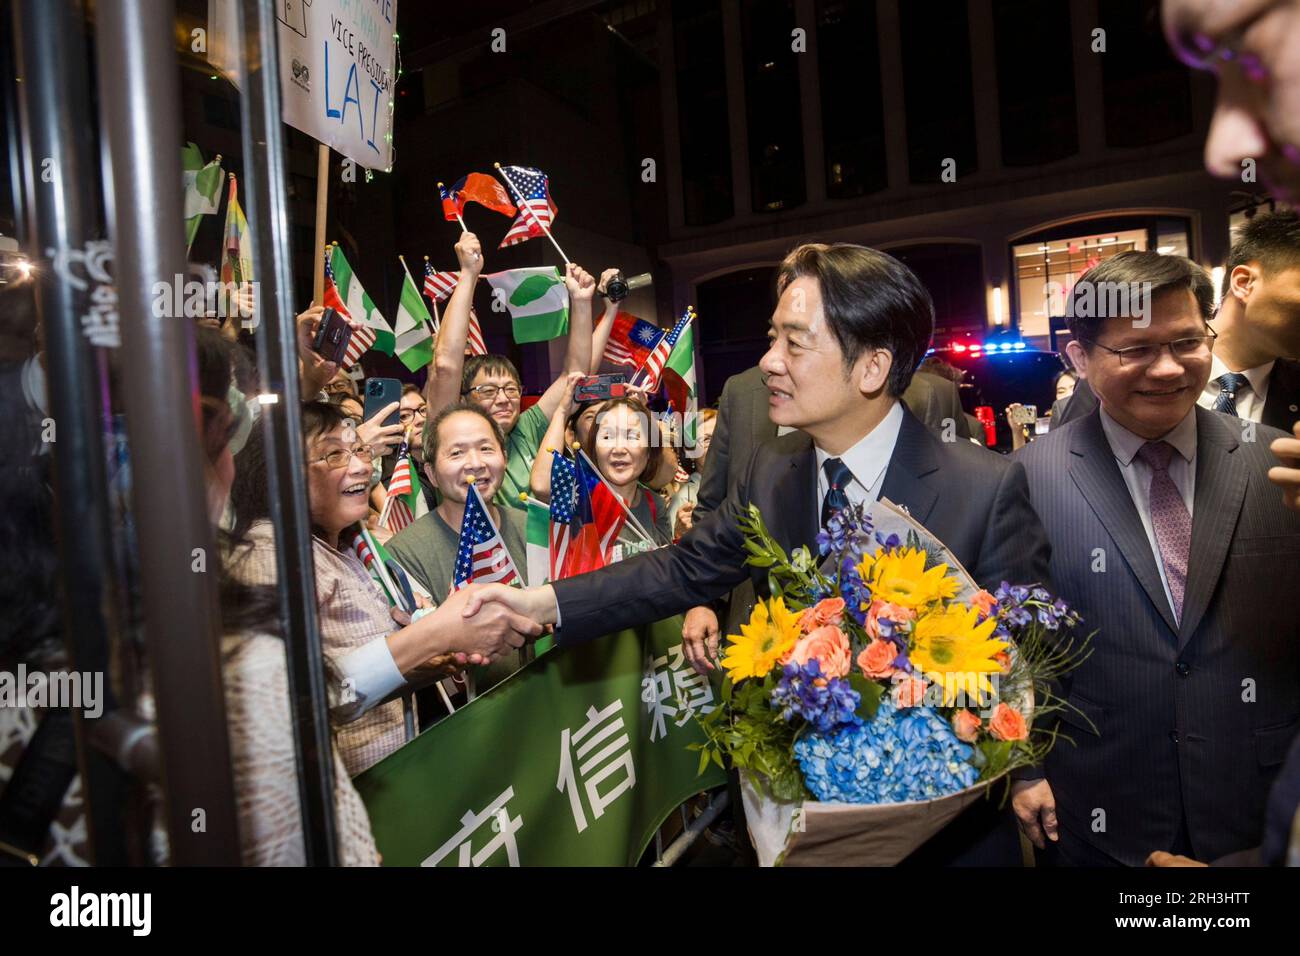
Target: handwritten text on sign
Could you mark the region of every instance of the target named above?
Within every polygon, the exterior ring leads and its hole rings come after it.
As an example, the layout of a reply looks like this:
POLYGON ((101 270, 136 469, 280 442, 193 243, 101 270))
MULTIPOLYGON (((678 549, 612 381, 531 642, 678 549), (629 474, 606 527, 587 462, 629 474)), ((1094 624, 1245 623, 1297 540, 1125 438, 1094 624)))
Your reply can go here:
POLYGON ((391 165, 392 102, 396 73, 396 0, 292 0, 278 5, 282 101, 285 121, 367 168, 388 169, 391 165))

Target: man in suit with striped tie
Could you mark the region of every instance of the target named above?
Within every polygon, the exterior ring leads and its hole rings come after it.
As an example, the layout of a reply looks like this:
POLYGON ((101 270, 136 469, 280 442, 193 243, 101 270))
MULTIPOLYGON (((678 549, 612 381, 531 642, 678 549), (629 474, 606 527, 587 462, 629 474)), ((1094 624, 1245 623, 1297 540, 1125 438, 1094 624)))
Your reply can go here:
POLYGON ((1208 861, 1259 843, 1268 789, 1300 725, 1300 622, 1291 599, 1300 589, 1300 516, 1286 509, 1268 481, 1269 442, 1281 432, 1196 406, 1212 370, 1212 286, 1203 269, 1183 257, 1131 251, 1107 260, 1087 272, 1071 291, 1069 355, 1098 398, 1099 408, 1018 452, 1028 475, 1032 500, 1052 543, 1050 579, 1096 633, 1091 656, 1061 683, 1068 705, 1060 715, 1065 735, 1046 760, 1044 778, 1020 780, 1013 791, 1013 805, 1027 836, 1062 864, 1140 865, 1156 850, 1208 861))

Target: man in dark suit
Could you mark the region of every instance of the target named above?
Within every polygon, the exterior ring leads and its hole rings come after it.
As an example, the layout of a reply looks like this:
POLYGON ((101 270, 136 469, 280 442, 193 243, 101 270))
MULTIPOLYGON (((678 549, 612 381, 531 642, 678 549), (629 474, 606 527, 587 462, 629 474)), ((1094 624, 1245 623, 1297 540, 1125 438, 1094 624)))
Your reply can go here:
MULTIPOLYGON (((704 469, 693 520, 700 521, 704 515, 718 510, 729 495, 733 494, 757 445, 777 437, 778 427, 768 415, 769 395, 763 370, 757 366, 726 380, 718 404, 719 415, 704 469)), ((721 633, 735 634, 740 623, 748 620, 756 596, 748 582, 743 582, 728 599, 688 610, 683 629, 685 657, 699 673, 708 673, 717 659, 721 633), (726 630, 719 625, 719 605, 725 605, 726 630)), ((916 371, 902 396, 902 403, 928 428, 945 440, 968 441, 971 436, 955 383, 937 375, 916 371)))
MULTIPOLYGON (((556 639, 561 646, 589 640, 630 625, 655 620, 719 598, 748 578, 759 596, 768 596, 767 572, 747 566, 740 520, 750 504, 757 506, 772 536, 788 551, 800 546, 816 547, 815 538, 831 510, 883 496, 904 507, 943 542, 981 585, 994 589, 1003 580, 1026 583, 1045 580, 1049 550, 1040 523, 1030 506, 1022 467, 965 441, 942 442, 899 402, 931 338, 933 318, 932 300, 910 269, 888 255, 859 246, 809 244, 795 249, 782 264, 778 281, 779 301, 770 323, 771 346, 759 365, 767 375, 768 413, 773 423, 800 430, 759 445, 722 507, 701 520, 677 543, 594 572, 533 589, 493 588, 480 593, 542 623, 557 624, 556 639)), ((1020 863, 1019 845, 1009 815, 990 802, 971 809, 960 845, 946 843, 943 860, 1011 865, 1020 863)), ((944 838, 957 839, 954 826, 944 838)))
MULTIPOLYGON (((1199 405, 1287 431, 1300 419, 1300 348, 1300 217, 1293 209, 1255 215, 1241 227, 1225 262, 1220 305, 1213 322, 1216 334, 1209 380, 1197 399, 1199 405)), ((1071 398, 1053 413, 1053 428, 1090 414, 1098 405, 1095 395, 1085 382, 1079 382, 1071 398)))
POLYGON ((1196 406, 1211 370, 1212 285, 1202 268, 1182 257, 1132 251, 1107 260, 1086 273, 1071 292, 1069 357, 1099 399, 1099 409, 1035 442, 1015 455, 1028 472, 1032 500, 1053 544, 1050 576, 1060 595, 1081 613, 1088 630, 1096 629, 1091 656, 1062 682, 1068 705, 1059 715, 1066 735, 1047 757, 1044 779, 1018 781, 1013 788, 1013 806, 1029 838, 1065 865, 1141 865, 1154 850, 1208 861, 1259 843, 1266 793, 1300 724, 1300 622, 1286 596, 1300 592, 1300 515, 1287 511, 1268 482, 1269 442, 1279 432, 1196 406), (1148 289, 1116 312, 1082 307, 1083 297, 1120 303, 1101 289, 1148 289))

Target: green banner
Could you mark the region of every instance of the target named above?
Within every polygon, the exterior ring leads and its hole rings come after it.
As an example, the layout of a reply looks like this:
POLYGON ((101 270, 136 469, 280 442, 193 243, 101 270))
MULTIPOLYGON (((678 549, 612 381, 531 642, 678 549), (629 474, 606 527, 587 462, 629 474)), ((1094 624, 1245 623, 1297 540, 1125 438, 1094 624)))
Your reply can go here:
POLYGON ((552 650, 353 780, 368 809, 374 836, 385 866, 634 866, 661 823, 689 796, 725 784, 725 774, 714 764, 697 776, 699 754, 686 745, 705 740, 692 716, 718 706, 717 689, 692 669, 682 655, 680 616, 633 630, 627 630, 572 648, 552 650))

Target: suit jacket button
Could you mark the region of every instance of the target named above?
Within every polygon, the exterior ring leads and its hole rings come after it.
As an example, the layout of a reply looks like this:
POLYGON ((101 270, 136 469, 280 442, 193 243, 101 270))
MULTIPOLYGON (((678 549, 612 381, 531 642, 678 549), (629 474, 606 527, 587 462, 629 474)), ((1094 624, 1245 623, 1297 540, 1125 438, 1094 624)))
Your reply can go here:
POLYGON ((1176 671, 1179 676, 1184 677, 1188 676, 1191 669, 1189 664, 1183 661, 1179 661, 1176 666, 1176 671))
POLYGON ((1170 740, 1175 744, 1180 744, 1180 736, 1178 731, 1174 730, 1169 733, 1170 740))

